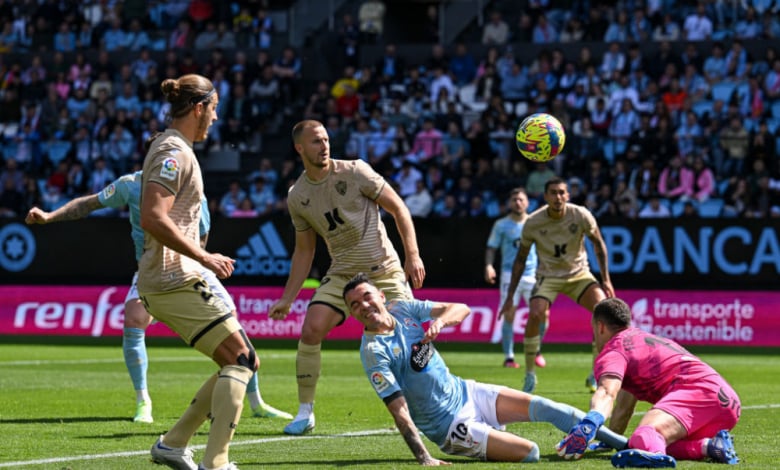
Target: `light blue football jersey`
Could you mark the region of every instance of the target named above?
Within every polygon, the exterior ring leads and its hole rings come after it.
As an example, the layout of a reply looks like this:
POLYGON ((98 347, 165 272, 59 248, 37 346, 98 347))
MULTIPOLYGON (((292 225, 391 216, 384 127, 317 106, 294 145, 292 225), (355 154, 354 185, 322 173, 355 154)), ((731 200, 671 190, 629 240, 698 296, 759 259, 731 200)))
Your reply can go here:
MULTIPOLYGON (((507 215, 495 221, 490 233, 487 243, 488 247, 501 250, 501 271, 511 271, 513 263, 520 245, 520 241, 524 224, 523 222, 517 222, 507 215)), ((532 246, 527 257, 525 268, 522 277, 530 276, 535 277, 537 262, 537 255, 535 246, 532 246)))
MULTIPOLYGON (((98 199, 103 206, 118 209, 128 206, 129 212, 129 218, 131 226, 131 236, 135 247, 136 261, 140 260, 143 251, 144 233, 140 223, 140 203, 142 172, 138 171, 134 173, 123 175, 111 183, 98 193, 98 199)), ((201 206, 200 229, 201 237, 210 231, 210 215, 205 195, 201 206)))
POLYGON ((420 431, 439 446, 445 442, 449 426, 466 401, 467 394, 465 381, 451 373, 432 343, 420 344, 425 332, 421 323, 431 320, 430 313, 434 305, 431 301, 399 300, 389 304, 388 309, 396 321, 394 332, 390 334, 364 333, 361 346, 361 358, 366 374, 379 397, 384 399, 400 392, 406 398, 412 419, 420 431))

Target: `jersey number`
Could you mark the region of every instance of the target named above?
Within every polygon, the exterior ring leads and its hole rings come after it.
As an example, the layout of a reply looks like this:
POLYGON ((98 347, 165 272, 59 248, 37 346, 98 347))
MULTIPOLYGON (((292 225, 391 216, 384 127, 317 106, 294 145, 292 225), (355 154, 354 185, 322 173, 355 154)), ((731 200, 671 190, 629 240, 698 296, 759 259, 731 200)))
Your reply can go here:
POLYGON ((655 347, 657 345, 663 346, 672 351, 681 354, 687 354, 686 350, 676 346, 660 338, 651 336, 647 336, 644 340, 647 345, 655 347))
POLYGON ((558 258, 559 258, 566 254, 566 249, 567 245, 565 244, 561 244, 563 245, 554 245, 555 251, 554 256, 558 258))
POLYGON ((331 231, 336 229, 338 224, 343 224, 345 223, 341 218, 338 212, 338 208, 337 208, 330 212, 326 212, 324 215, 327 220, 329 224, 328 230, 331 231))
POLYGON ((460 423, 456 425, 455 430, 451 434, 451 440, 456 440, 465 441, 468 434, 468 429, 465 423, 460 423))

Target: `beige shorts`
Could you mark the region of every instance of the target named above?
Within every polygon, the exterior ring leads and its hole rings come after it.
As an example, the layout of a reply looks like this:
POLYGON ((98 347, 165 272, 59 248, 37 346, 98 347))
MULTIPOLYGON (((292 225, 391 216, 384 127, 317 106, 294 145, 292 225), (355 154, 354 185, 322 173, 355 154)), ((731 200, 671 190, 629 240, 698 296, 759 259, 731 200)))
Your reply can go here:
POLYGON ((552 304, 559 293, 563 293, 579 304, 580 298, 592 284, 598 284, 597 280, 591 272, 586 270, 581 272, 574 276, 567 278, 555 278, 538 276, 536 283, 531 293, 531 298, 540 297, 546 299, 552 304))
POLYGON ((241 326, 235 316, 231 315, 231 308, 219 296, 215 295, 204 280, 197 279, 177 289, 163 292, 142 292, 140 297, 148 312, 158 320, 166 324, 188 344, 211 358, 215 350, 225 339, 235 332, 241 330, 241 326))
MULTIPOLYGON (((349 314, 348 308, 344 302, 343 295, 343 289, 353 276, 327 274, 322 280, 320 285, 315 292, 309 304, 323 304, 327 305, 342 315, 342 319, 339 325, 345 321, 349 314)), ((383 291, 388 301, 398 299, 412 299, 413 297, 409 286, 406 280, 406 273, 401 269, 386 272, 384 274, 375 276, 367 273, 370 279, 379 289, 383 291)))

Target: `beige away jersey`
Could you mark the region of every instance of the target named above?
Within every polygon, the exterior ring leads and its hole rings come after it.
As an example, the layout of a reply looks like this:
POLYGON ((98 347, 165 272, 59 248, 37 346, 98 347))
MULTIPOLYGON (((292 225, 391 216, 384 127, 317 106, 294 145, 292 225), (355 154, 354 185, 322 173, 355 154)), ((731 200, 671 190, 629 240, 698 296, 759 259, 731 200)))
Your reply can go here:
MULTIPOLYGON (((142 192, 150 184, 160 184, 176 197, 169 215, 173 221, 185 237, 199 243, 199 224, 203 186, 201 170, 192 148, 192 144, 180 133, 173 129, 168 129, 154 141, 144 161, 142 180, 142 192)), ((144 249, 139 265, 139 275, 138 286, 139 292, 156 292, 167 291, 184 285, 198 277, 201 266, 198 262, 165 246, 148 233, 144 232, 144 249)))
POLYGON ((380 217, 379 207, 376 201, 387 182, 363 160, 332 160, 332 170, 323 180, 315 182, 310 180, 304 172, 298 179, 288 194, 288 208, 296 231, 312 229, 325 240, 331 259, 330 274, 352 275, 362 272, 381 275, 391 268, 401 268, 398 255, 387 236, 385 227, 380 217))
POLYGON ((538 257, 537 277, 547 277, 566 278, 590 269, 584 244, 584 237, 595 233, 597 229, 596 220, 586 208, 567 202, 564 216, 560 219, 552 219, 547 212, 547 204, 532 213, 527 220, 522 232, 521 245, 528 248, 535 243, 538 257))

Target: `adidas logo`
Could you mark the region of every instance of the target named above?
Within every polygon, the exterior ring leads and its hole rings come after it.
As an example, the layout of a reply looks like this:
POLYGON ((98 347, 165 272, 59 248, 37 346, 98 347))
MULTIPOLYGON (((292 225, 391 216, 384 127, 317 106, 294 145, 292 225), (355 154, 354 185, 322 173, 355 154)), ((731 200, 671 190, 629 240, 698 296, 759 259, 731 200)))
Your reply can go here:
POLYGON ((241 246, 236 252, 236 263, 233 275, 255 276, 259 275, 272 276, 287 276, 290 271, 291 261, 287 250, 272 222, 267 222, 259 228, 258 232, 251 236, 245 245, 241 246))

